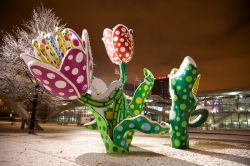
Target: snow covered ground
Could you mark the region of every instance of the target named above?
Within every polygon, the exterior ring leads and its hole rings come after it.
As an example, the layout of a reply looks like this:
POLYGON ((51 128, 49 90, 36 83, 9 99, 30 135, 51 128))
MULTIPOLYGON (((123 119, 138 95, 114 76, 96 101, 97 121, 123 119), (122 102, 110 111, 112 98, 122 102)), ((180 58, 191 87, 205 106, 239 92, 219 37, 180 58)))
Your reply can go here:
POLYGON ((190 142, 190 150, 178 150, 170 147, 170 139, 166 136, 148 136, 137 133, 132 143, 133 145, 130 149, 131 154, 125 155, 110 155, 106 154, 100 135, 97 131, 88 130, 81 127, 69 126, 47 125, 42 125, 46 132, 40 133, 36 135, 30 135, 20 131, 17 127, 5 127, 10 124, 0 125, 0 166, 12 166, 17 165, 24 166, 28 165, 43 166, 47 165, 57 166, 61 165, 66 166, 71 165, 96 166, 94 165, 103 166, 117 166, 115 165, 123 166, 144 165, 142 166, 153 165, 155 166, 160 165, 212 165, 210 166, 222 165, 231 166, 250 165, 250 145, 247 141, 245 142, 237 143, 235 140, 231 142, 227 135, 217 135, 217 139, 215 140, 211 138, 206 139, 202 134, 191 135, 190 142))

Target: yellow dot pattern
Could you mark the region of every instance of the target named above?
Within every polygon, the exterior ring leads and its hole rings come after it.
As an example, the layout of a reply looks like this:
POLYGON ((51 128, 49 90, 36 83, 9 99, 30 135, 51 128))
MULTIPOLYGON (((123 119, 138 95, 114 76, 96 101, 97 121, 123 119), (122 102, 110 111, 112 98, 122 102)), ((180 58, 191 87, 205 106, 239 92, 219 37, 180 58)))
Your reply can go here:
POLYGON ((139 110, 135 110, 134 113, 135 115, 139 115, 139 110))
POLYGON ((109 112, 106 114, 106 118, 109 120, 113 119, 113 112, 109 112))
POLYGON ((136 103, 139 104, 143 103, 142 102, 142 98, 138 97, 136 99, 136 103))

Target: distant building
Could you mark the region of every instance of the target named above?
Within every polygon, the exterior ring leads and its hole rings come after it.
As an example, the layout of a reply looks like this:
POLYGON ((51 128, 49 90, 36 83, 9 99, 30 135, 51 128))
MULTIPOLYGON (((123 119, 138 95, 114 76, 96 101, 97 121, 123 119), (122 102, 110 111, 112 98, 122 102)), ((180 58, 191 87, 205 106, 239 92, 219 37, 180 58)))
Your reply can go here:
POLYGON ((170 97, 169 90, 169 78, 166 76, 161 76, 163 77, 159 77, 155 79, 154 85, 152 89, 152 93, 150 94, 154 95, 157 95, 165 99, 168 99, 170 97))

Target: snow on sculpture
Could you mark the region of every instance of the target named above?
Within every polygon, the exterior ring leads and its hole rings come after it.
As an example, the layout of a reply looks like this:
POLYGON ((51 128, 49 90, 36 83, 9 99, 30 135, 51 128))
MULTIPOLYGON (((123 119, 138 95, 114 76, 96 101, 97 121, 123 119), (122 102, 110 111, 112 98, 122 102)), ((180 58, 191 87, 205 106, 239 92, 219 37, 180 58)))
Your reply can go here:
POLYGON ((183 61, 179 69, 173 68, 169 76, 169 85, 170 89, 169 89, 172 100, 172 105, 169 118, 171 127, 170 133, 171 141, 171 146, 175 148, 182 149, 190 148, 189 147, 188 127, 196 127, 200 126, 207 120, 208 116, 208 109, 200 109, 194 110, 196 109, 197 101, 196 95, 198 88, 200 78, 200 74, 198 73, 197 66, 193 59, 187 56, 183 61), (190 116, 195 116, 198 115, 194 120, 190 121, 189 122, 190 116))
POLYGON ((50 33, 46 34, 43 33, 32 41, 34 49, 34 56, 30 56, 26 54, 21 54, 21 57, 28 67, 32 75, 38 80, 39 84, 49 91, 53 95, 63 100, 73 100, 77 99, 82 103, 88 105, 96 120, 84 126, 88 128, 98 128, 105 146, 107 153, 128 153, 133 137, 135 129, 148 134, 155 133, 165 133, 170 131, 171 141, 174 148, 184 149, 189 147, 188 131, 188 127, 197 127, 203 124, 206 120, 209 112, 205 109, 199 109, 195 110, 197 101, 195 96, 197 92, 200 77, 194 60, 190 57, 185 58, 179 69, 173 69, 169 76, 169 84, 172 101, 172 106, 170 114, 170 125, 164 122, 160 124, 152 121, 143 115, 141 115, 144 104, 154 84, 154 76, 148 69, 144 69, 144 81, 138 86, 130 103, 128 103, 123 87, 127 80, 127 75, 126 64, 133 58, 134 46, 132 30, 121 24, 117 24, 112 30, 107 28, 103 31, 103 40, 108 56, 112 62, 120 66, 120 80, 113 81, 109 87, 100 79, 93 76, 93 60, 87 30, 83 30, 81 39, 76 32, 69 28, 63 29, 56 28, 56 37, 50 33), (190 116, 195 116, 199 115, 195 120, 189 121, 190 116))
MULTIPOLYGON (((159 124, 150 120, 141 114, 145 101, 154 83, 154 77, 149 70, 144 69, 144 81, 140 84, 135 93, 132 100, 129 105, 125 96, 123 87, 127 80, 126 63, 132 59, 134 46, 133 43, 132 30, 128 30, 126 26, 119 24, 112 30, 105 28, 103 39, 106 49, 111 61, 120 66, 120 80, 114 81, 107 89, 102 80, 92 77, 93 65, 93 60, 87 31, 83 30, 82 40, 73 30, 67 28, 63 30, 56 28, 57 35, 55 37, 50 33, 46 34, 42 34, 32 41, 34 48, 34 57, 24 54, 20 54, 33 76, 38 80, 39 84, 49 91, 53 95, 63 100, 73 100, 77 99, 81 102, 87 105, 92 112, 94 116, 103 141, 105 145, 107 153, 128 153, 133 136, 134 130, 138 130, 145 133, 161 133, 166 132, 170 129, 165 123, 159 124), (102 85, 102 88, 97 87, 102 85), (89 89, 92 92, 88 93, 89 89)), ((94 124, 89 124, 89 129, 94 124)))
POLYGON ((59 44, 61 52, 59 50, 52 35, 50 34, 42 34, 34 40, 32 42, 35 49, 35 57, 31 57, 22 53, 21 57, 27 65, 32 75, 38 80, 40 84, 44 87, 53 95, 65 100, 72 100, 76 99, 80 97, 86 93, 91 83, 92 71, 93 67, 92 58, 91 52, 88 47, 89 44, 87 31, 85 29, 83 32, 83 42, 74 31, 70 29, 64 29, 62 34, 60 29, 57 28, 57 34, 56 38, 59 44), (87 46, 83 46, 84 43, 87 46), (62 43, 59 41, 63 41, 62 43))

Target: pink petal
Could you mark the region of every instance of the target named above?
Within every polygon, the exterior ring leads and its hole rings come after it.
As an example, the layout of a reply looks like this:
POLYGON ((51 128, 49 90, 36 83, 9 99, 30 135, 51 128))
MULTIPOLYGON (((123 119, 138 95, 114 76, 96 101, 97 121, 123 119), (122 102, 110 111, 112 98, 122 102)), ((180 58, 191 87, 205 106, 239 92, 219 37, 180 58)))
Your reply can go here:
POLYGON ((67 100, 72 100, 76 99, 81 96, 80 95, 77 89, 69 79, 68 79, 61 73, 56 69, 47 64, 41 63, 37 61, 31 61, 28 66, 30 71, 35 78, 39 81, 40 85, 44 87, 53 95, 62 99, 67 100))
POLYGON ((70 37, 73 43, 74 47, 75 48, 84 49, 84 47, 81 41, 81 39, 75 31, 69 28, 67 28, 68 31, 70 35, 70 37))
POLYGON ((68 51, 63 60, 60 68, 60 72, 66 77, 74 84, 78 91, 81 95, 86 93, 89 87, 90 78, 89 73, 88 61, 88 57, 81 49, 73 48, 68 51))
POLYGON ((103 37, 102 39, 105 45, 107 53, 111 61, 116 64, 120 64, 121 62, 121 61, 116 54, 114 50, 112 36, 112 30, 106 28, 103 33, 103 37))
MULTIPOLYGON (((90 78, 92 78, 93 70, 93 60, 92 53, 90 45, 89 37, 88 33, 86 29, 85 28, 82 32, 82 42, 85 47, 85 54, 89 55, 88 56, 88 60, 89 72, 89 78, 90 78)), ((91 79, 89 79, 88 85, 89 84, 90 86, 90 83, 91 79)))
POLYGON ((113 32, 112 36, 114 49, 115 53, 117 54, 121 61, 125 62, 129 62, 131 60, 133 53, 134 46, 133 42, 133 38, 131 32, 131 30, 128 30, 127 27, 121 24, 119 24, 113 28, 113 32))

